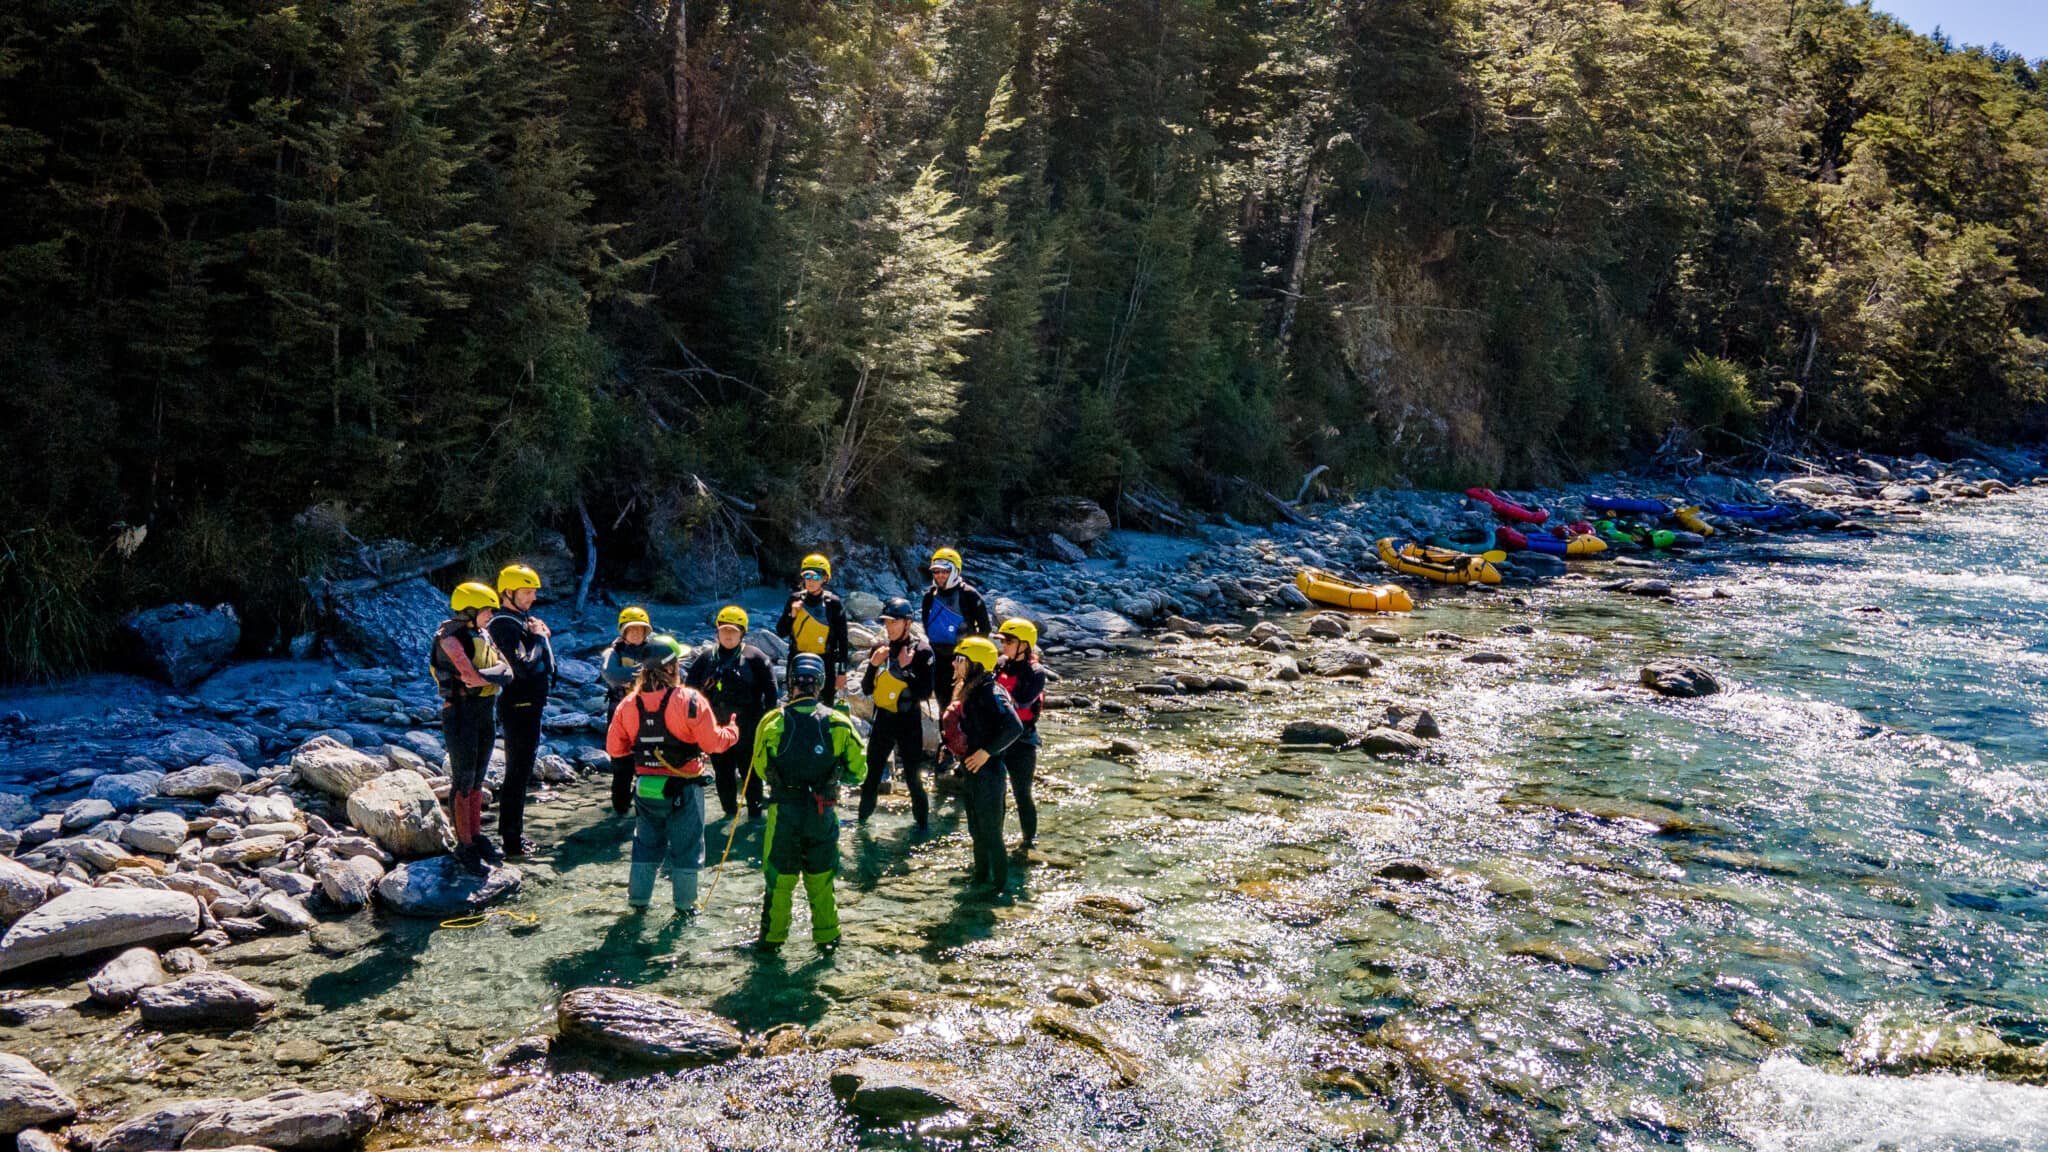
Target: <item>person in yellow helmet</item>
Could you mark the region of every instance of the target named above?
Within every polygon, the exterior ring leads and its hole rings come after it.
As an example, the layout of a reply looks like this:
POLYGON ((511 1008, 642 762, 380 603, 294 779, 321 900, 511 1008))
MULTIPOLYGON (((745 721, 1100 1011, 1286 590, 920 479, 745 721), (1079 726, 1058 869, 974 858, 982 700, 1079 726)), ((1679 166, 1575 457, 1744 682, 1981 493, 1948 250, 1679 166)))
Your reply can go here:
POLYGON ((746 611, 735 604, 721 608, 716 617, 717 642, 700 651, 687 669, 686 683, 706 695, 720 723, 737 723, 740 740, 732 748, 711 754, 719 800, 725 817, 735 817, 743 779, 748 820, 761 818, 764 804, 764 781, 749 771, 755 733, 763 717, 777 706, 778 692, 771 660, 757 646, 744 642, 751 621, 746 611))
POLYGON ((606 717, 610 716, 629 692, 631 684, 639 668, 653 654, 649 645, 654 633, 651 620, 647 610, 637 605, 623 608, 618 617, 618 634, 604 651, 601 668, 601 677, 606 693, 606 717))
POLYGON ((994 675, 999 658, 995 644, 982 635, 961 639, 954 652, 955 688, 946 726, 954 735, 954 752, 958 755, 965 778, 964 798, 973 850, 970 884, 986 886, 998 896, 1007 888, 1007 861, 1003 839, 1004 799, 1007 783, 1005 757, 1026 732, 1009 695, 994 675))
POLYGON ((1036 761, 1040 745, 1037 722, 1043 703, 1047 677, 1037 658, 1038 628, 1029 620, 1014 618, 1006 620, 997 628, 997 641, 1001 658, 994 672, 997 681, 1011 698, 1020 722, 1024 725, 1025 734, 1009 747, 1003 759, 1017 809, 1022 836, 1019 850, 1027 851, 1033 846, 1038 825, 1037 812, 1032 793, 1036 761))
POLYGON ((495 741, 494 699, 513 678, 513 671, 492 642, 486 630, 500 601, 493 587, 477 582, 465 582, 454 589, 450 599, 451 617, 436 629, 429 651, 429 669, 442 703, 442 734, 450 771, 449 803, 456 842, 455 857, 465 870, 480 875, 488 871, 482 833, 483 779, 495 741))
POLYGON ((798 654, 817 654, 825 663, 825 678, 819 693, 819 701, 830 708, 845 685, 850 661, 846 611, 839 597, 825 587, 832 577, 831 561, 825 556, 814 552, 803 559, 800 572, 801 586, 794 591, 775 627, 777 635, 789 642, 789 662, 785 670, 785 680, 798 654))
MULTIPOLYGON (((929 565, 932 584, 924 590, 919 618, 934 654, 934 698, 943 704, 953 698, 955 646, 966 636, 989 636, 994 627, 986 601, 980 591, 961 578, 963 562, 960 552, 951 547, 940 547, 933 553, 929 565)), ((943 755, 938 771, 946 772, 950 757, 943 755)))
MULTIPOLYGON (((488 626, 492 640, 513 670, 513 681, 499 697, 498 712, 505 748, 506 775, 498 796, 498 832, 504 843, 503 856, 522 857, 535 850, 534 842, 523 834, 524 807, 540 743, 542 715, 557 669, 548 624, 532 612, 542 582, 536 570, 524 564, 511 564, 500 570, 497 583, 499 607, 488 626)), ((486 857, 499 855, 496 850, 486 845, 486 857)))

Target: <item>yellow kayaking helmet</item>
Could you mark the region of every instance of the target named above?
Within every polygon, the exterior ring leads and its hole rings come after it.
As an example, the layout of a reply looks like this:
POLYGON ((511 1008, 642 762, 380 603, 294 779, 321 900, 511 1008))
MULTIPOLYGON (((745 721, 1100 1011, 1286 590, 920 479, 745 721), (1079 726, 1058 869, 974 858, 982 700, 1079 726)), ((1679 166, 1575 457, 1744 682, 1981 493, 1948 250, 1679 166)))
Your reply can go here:
POLYGON ((821 579, 828 580, 832 578, 832 566, 829 558, 822 554, 814 553, 804 557, 801 564, 801 570, 805 572, 817 572, 821 579))
POLYGON ((956 572, 963 569, 964 563, 960 552, 951 547, 942 547, 933 552, 929 566, 948 565, 956 572))
POLYGON ((742 608, 736 605, 727 605, 719 610, 716 616, 716 624, 722 626, 729 625, 737 627, 744 632, 749 628, 750 620, 748 613, 742 608))
POLYGON ((617 623, 620 631, 629 625, 641 625, 651 628, 651 619, 648 613, 644 608, 637 606, 630 606, 623 609, 619 614, 617 623))
POLYGON ((1038 639, 1038 630, 1031 621, 1020 618, 1011 618, 1003 622, 997 629, 998 635, 1011 638, 1027 646, 1035 647, 1038 639))
POLYGON ((460 583, 451 593, 450 606, 454 612, 487 609, 496 610, 500 605, 498 594, 489 586, 477 581, 460 583))
POLYGON ((497 590, 500 594, 522 589, 540 589, 542 585, 541 578, 535 569, 525 564, 513 564, 503 567, 498 575, 497 590))
POLYGON ((999 653, 994 643, 985 636, 970 636, 960 641, 954 649, 955 656, 966 659, 984 672, 992 671, 999 659, 999 653))

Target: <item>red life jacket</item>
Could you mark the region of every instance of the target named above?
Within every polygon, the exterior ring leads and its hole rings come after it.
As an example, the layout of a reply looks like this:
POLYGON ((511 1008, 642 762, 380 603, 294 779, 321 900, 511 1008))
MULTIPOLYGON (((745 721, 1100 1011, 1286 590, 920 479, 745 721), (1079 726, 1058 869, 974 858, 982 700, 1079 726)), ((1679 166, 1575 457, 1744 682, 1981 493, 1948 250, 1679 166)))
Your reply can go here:
MULTIPOLYGON (((1036 722, 1043 699, 1042 694, 1027 707, 1021 703, 1016 703, 1016 711, 1020 720, 1027 725, 1036 722)), ((997 682, 1014 700, 1017 677, 1013 671, 1004 671, 997 674, 997 682)))

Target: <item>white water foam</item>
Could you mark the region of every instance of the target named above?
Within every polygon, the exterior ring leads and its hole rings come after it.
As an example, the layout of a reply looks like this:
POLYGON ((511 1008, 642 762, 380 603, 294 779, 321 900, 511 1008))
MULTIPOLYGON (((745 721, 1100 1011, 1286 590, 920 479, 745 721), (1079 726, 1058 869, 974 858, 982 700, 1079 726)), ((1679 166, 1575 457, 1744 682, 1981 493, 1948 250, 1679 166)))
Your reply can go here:
POLYGON ((1757 1152, 2026 1152, 2048 1148, 2048 1089, 1955 1075, 1900 1077, 1839 1074, 1812 1068, 1787 1055, 1768 1058, 1755 1076, 1726 1091, 1727 1128, 1757 1152))

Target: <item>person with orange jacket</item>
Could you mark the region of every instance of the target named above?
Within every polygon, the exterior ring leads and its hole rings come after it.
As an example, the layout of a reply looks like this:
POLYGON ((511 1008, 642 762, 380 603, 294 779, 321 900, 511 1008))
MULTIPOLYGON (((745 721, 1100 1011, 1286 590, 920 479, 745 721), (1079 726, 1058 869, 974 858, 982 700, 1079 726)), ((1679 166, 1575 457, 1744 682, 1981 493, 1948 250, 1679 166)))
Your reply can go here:
POLYGON ((703 854, 705 813, 704 788, 713 778, 708 756, 732 748, 740 738, 736 722, 718 723, 712 705, 698 690, 680 684, 678 667, 683 647, 671 636, 658 636, 648 643, 651 651, 636 677, 632 691, 613 714, 605 743, 613 773, 611 799, 613 810, 623 816, 630 806, 636 815, 628 885, 628 904, 635 912, 648 908, 660 867, 667 865, 677 916, 693 915, 703 854))

